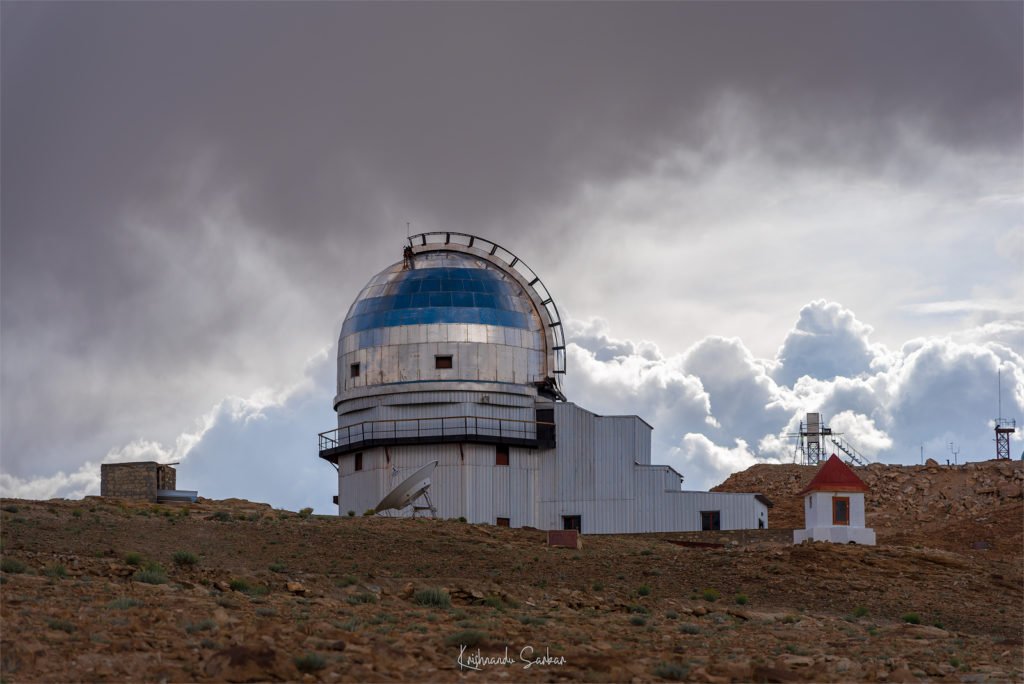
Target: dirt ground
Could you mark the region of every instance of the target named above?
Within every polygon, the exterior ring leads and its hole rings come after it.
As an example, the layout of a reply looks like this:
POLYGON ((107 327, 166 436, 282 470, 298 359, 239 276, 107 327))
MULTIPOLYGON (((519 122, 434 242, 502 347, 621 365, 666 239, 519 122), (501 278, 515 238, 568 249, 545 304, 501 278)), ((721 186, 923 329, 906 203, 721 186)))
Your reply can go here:
MULTIPOLYGON (((133 681, 652 681, 1024 681, 1023 507, 1019 497, 994 497, 981 510, 877 529, 880 546, 791 545, 779 529, 732 534, 705 533, 702 538, 721 547, 693 548, 671 543, 693 535, 586 536, 581 550, 546 547, 543 532, 437 520, 303 516, 240 500, 159 506, 107 499, 0 502, 3 563, 0 590, 0 672, 3 682, 133 681)), ((876 520, 887 520, 903 509, 891 502, 875 513, 876 520)), ((776 466, 778 482, 789 482, 788 466, 776 466)), ((1016 482, 1016 467, 1004 481, 1016 482)))

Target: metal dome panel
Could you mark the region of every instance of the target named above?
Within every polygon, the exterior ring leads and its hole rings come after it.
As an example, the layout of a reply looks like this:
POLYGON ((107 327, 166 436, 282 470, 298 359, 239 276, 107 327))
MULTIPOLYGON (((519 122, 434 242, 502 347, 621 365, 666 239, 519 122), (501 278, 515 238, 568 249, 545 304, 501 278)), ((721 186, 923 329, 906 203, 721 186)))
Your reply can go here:
POLYGON ((407 325, 446 323, 468 323, 530 329, 530 302, 523 295, 518 285, 502 278, 501 274, 491 269, 441 266, 434 264, 439 260, 424 260, 423 267, 412 270, 400 270, 384 283, 369 286, 352 307, 342 329, 342 336, 369 329, 407 325))

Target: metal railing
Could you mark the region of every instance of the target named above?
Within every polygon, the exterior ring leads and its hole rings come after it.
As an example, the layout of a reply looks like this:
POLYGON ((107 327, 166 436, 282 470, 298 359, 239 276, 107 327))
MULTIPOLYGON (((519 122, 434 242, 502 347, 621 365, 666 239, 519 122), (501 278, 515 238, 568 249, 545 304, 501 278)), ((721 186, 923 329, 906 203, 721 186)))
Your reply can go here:
POLYGON ((383 420, 368 421, 319 433, 319 449, 321 453, 339 449, 351 449, 370 444, 422 443, 452 441, 459 439, 484 439, 489 442, 534 443, 538 441, 538 427, 543 438, 546 431, 553 431, 555 424, 546 422, 473 416, 455 416, 451 417, 383 420))

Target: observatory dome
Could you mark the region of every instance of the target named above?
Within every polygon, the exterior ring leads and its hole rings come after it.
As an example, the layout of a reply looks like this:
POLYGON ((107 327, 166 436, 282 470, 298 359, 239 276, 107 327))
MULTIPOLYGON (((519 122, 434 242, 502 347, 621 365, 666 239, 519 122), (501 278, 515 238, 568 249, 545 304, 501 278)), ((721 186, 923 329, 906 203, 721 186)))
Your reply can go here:
POLYGON ((470 248, 448 244, 407 250, 405 259, 380 272, 363 288, 351 306, 341 329, 338 351, 338 393, 334 406, 351 399, 400 391, 479 390, 481 383, 501 383, 500 391, 535 394, 553 378, 550 318, 544 303, 522 274, 485 252, 476 253, 470 248))

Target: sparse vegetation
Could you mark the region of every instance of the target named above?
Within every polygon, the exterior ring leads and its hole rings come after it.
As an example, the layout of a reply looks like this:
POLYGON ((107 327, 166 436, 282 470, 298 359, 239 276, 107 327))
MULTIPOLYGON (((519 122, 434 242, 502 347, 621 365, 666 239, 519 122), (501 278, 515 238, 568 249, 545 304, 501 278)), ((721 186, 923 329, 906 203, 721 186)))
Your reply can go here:
POLYGON ((192 623, 186 624, 185 629, 187 633, 191 634, 204 631, 210 631, 216 629, 216 623, 209 619, 205 619, 197 623, 192 623))
POLYGON ((48 627, 55 630, 63 631, 70 634, 76 631, 76 626, 72 623, 68 621, 59 619, 48 619, 47 622, 48 627))
POLYGON ((749 601, 748 596, 742 593, 740 593, 735 596, 735 602, 739 605, 746 605, 749 601))
POLYGON ((298 511, 299 517, 304 519, 309 518, 312 514, 314 509, 311 507, 305 507, 298 511))
POLYGON ((347 575, 336 580, 335 585, 342 588, 356 584, 359 580, 357 578, 351 575, 347 575))
POLYGON ((374 603, 378 600, 374 594, 367 592, 363 592, 354 594, 347 597, 347 602, 354 605, 370 603, 374 603))
POLYGON ((173 554, 173 561, 176 565, 184 567, 190 567, 198 564, 198 557, 193 553, 186 551, 178 551, 173 554))
POLYGON ((143 603, 129 597, 121 597, 110 601, 107 605, 107 609, 124 610, 144 605, 143 603))
POLYGON ((368 517, 376 515, 376 511, 374 509, 370 508, 371 509, 366 509, 363 514, 364 517, 368 517))
POLYGON ((601 591, 605 588, 604 587, 603 583, 599 582, 595 582, 592 586, 593 591, 601 591))
POLYGON ((710 602, 715 602, 720 598, 720 594, 717 590, 713 589, 704 589, 702 592, 702 596, 705 601, 710 602))
POLYGON ((136 581, 147 584, 165 584, 168 580, 166 573, 162 566, 156 563, 149 563, 142 569, 136 571, 132 578, 136 581))
POLYGON ((914 612, 908 612, 903 615, 902 618, 903 621, 910 624, 917 625, 921 623, 921 619, 918 613, 914 612))
POLYGON ((864 606, 861 605, 854 608, 853 613, 854 618, 860 618, 865 617, 868 613, 868 609, 864 606))
POLYGON ((451 606, 451 600, 449 594, 444 590, 440 588, 427 588, 416 591, 413 596, 414 602, 420 605, 435 607, 446 608, 451 606))
POLYGON ((674 610, 670 610, 666 612, 666 618, 671 620, 675 620, 679 618, 679 613, 674 610))
POLYGON ((525 625, 542 625, 546 624, 546 620, 544 618, 536 617, 528 615, 523 615, 518 618, 519 622, 525 625))
POLYGON ((353 510, 349 510, 347 513, 348 517, 355 517, 355 511, 353 510))
POLYGON ((229 522, 231 519, 231 515, 226 511, 217 511, 212 515, 212 519, 222 522, 229 522))
POLYGON ((680 625, 679 630, 682 634, 695 635, 700 634, 700 627, 692 623, 684 623, 680 625))
POLYGON ((316 653, 308 653, 302 656, 295 657, 293 661, 297 669, 303 673, 313 673, 326 668, 326 661, 324 657, 316 653))
POLYGON ((11 513, 19 513, 19 508, 15 505, 11 504, 7 504, 2 507, 3 511, 11 513))
POLYGON ((454 633, 445 638, 444 643, 449 646, 459 646, 464 645, 468 648, 476 647, 486 642, 487 636, 484 632, 477 630, 470 629, 454 633))
POLYGON ((467 521, 467 520, 464 516, 460 516, 457 520, 461 523, 466 523, 467 521))
POLYGON ((44 574, 48 577, 55 579, 63 579, 67 578, 67 572, 65 566, 58 564, 54 564, 49 566, 44 570, 44 574))
POLYGON ((233 591, 242 592, 246 592, 251 590, 251 586, 246 580, 236 578, 229 581, 229 588, 233 591))
POLYGON ((24 563, 17 559, 8 557, 3 557, 0 561, 0 571, 5 573, 16 574, 24 573, 26 571, 26 567, 24 563))
POLYGON ((635 615, 630 618, 630 624, 637 626, 643 626, 647 624, 647 619, 640 615, 635 615))
POLYGON ((136 552, 129 552, 124 555, 124 560, 127 565, 134 566, 141 566, 143 559, 142 555, 136 552))
POLYGON ((274 562, 267 567, 271 572, 278 573, 282 573, 286 572, 286 566, 282 563, 278 562, 274 562))
POLYGON ((650 587, 646 585, 641 585, 637 590, 637 594, 642 597, 650 595, 651 591, 650 587))
POLYGON ((653 669, 654 676, 671 681, 681 681, 685 680, 689 671, 687 667, 679 664, 662 662, 653 669))

